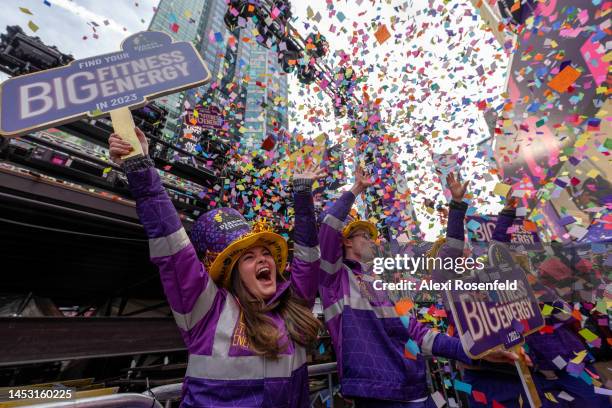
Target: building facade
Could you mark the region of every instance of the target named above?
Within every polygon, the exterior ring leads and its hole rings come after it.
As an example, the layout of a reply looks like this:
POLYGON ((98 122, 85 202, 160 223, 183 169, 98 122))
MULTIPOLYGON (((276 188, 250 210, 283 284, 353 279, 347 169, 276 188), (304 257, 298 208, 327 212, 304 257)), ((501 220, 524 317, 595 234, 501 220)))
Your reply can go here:
POLYGON ((246 93, 244 123, 245 130, 243 139, 242 148, 251 151, 260 148, 264 140, 271 135, 278 135, 281 129, 288 129, 288 123, 287 101, 288 95, 288 83, 286 74, 282 71, 278 62, 276 53, 258 45, 253 45, 250 50, 248 62, 248 73, 250 80, 246 88, 246 93))
MULTIPOLYGON (((206 20, 202 18, 204 11, 203 3, 199 0, 161 0, 149 26, 149 31, 160 31, 168 34, 172 37, 174 41, 185 41, 193 43, 197 42, 198 35, 203 31, 206 20)), ((168 111, 167 120, 163 131, 164 137, 170 140, 176 137, 180 129, 180 118, 182 111, 185 92, 178 92, 180 93, 171 94, 158 99, 154 101, 168 111)))
POLYGON ((224 136, 236 141, 240 140, 243 151, 260 148, 262 141, 270 135, 288 127, 287 103, 288 81, 278 64, 276 52, 261 47, 255 40, 257 33, 251 21, 246 28, 230 32, 224 24, 224 16, 228 6, 224 0, 161 0, 149 29, 168 33, 176 41, 191 41, 199 51, 211 71, 211 82, 203 86, 163 97, 155 101, 169 111, 164 133, 166 139, 179 141, 182 137, 181 130, 184 109, 198 105, 215 106, 221 109, 224 117, 224 136))

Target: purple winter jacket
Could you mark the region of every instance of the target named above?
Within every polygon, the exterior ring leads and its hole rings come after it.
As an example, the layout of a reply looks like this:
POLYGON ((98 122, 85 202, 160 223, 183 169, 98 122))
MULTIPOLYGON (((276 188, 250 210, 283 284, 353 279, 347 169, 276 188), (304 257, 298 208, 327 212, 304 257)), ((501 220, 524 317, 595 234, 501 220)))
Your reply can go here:
MULTIPOLYGON (((255 355, 249 348, 239 305, 233 296, 225 289, 216 285, 210 278, 190 241, 150 159, 141 158, 129 160, 126 170, 131 192, 136 200, 137 212, 149 238, 151 260, 158 266, 163 287, 174 316, 189 353, 189 360, 184 383, 182 407, 307 407, 309 403, 305 349, 288 338, 285 322, 277 312, 269 314, 282 334, 281 342, 288 344, 287 350, 276 359, 255 355)), ((316 276, 319 266, 319 251, 313 202, 310 192, 295 193, 295 243, 290 279, 279 283, 273 300, 289 289, 313 305, 317 290, 316 276)))
MULTIPOLYGON (((471 362, 462 349, 458 339, 437 333, 411 317, 407 329, 402 323, 394 308, 394 304, 383 291, 374 290, 372 284, 373 279, 359 262, 343 259, 342 228, 356 196, 350 191, 344 193, 333 205, 327 213, 320 228, 319 237, 321 252, 320 291, 326 324, 331 336, 337 359, 342 392, 345 397, 373 398, 383 400, 408 401, 421 400, 429 395, 427 388, 424 356, 436 355, 471 362), (417 343, 421 351, 415 361, 404 357, 405 344, 410 338, 417 343)), ((463 222, 462 215, 458 221, 463 222)), ((450 223, 457 222, 451 218, 450 223)))
MULTIPOLYGON (((546 324, 554 327, 554 331, 549 334, 544 334, 537 332, 527 336, 525 340, 529 350, 529 354, 534 364, 534 367, 541 370, 556 370, 560 368, 552 362, 559 356, 567 363, 575 357, 575 353, 585 350, 584 346, 577 336, 573 332, 570 325, 576 321, 571 315, 572 307, 560 299, 551 304, 555 311, 549 316, 545 317, 546 324)), ((500 213, 493 234, 492 239, 499 242, 510 242, 510 234, 507 233, 508 228, 513 224, 515 217, 515 211, 511 210, 505 210, 500 213)))

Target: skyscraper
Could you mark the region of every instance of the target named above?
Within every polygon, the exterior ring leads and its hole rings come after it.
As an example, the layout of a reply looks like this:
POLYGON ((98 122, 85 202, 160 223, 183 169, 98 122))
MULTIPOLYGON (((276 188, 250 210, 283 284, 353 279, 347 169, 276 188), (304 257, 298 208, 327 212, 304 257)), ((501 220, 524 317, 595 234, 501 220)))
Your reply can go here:
MULTIPOLYGON (((174 41, 179 41, 196 42, 199 32, 202 32, 204 20, 202 17, 204 10, 203 4, 201 0, 161 0, 149 26, 149 30, 165 32, 171 36, 174 41)), ((179 119, 181 114, 184 97, 184 92, 179 92, 156 100, 156 103, 162 106, 168 111, 167 120, 164 131, 164 136, 170 139, 175 137, 180 127, 179 119)))
POLYGON ((249 150, 257 149, 261 147, 263 141, 270 135, 276 135, 281 128, 287 129, 288 125, 287 105, 288 87, 286 74, 280 68, 276 53, 255 44, 251 50, 248 62, 248 73, 250 80, 246 88, 246 99, 244 123, 245 128, 242 147, 249 150))
POLYGON ((164 131, 166 138, 175 139, 180 137, 182 114, 186 101, 188 106, 201 105, 211 105, 219 107, 223 111, 226 131, 233 139, 241 139, 241 144, 251 149, 259 147, 265 138, 282 127, 287 129, 288 119, 286 103, 288 88, 287 78, 279 68, 276 52, 261 47, 255 40, 257 32, 252 23, 246 28, 230 32, 224 24, 224 16, 228 6, 223 0, 161 0, 149 29, 168 33, 176 41, 191 41, 208 65, 212 75, 211 82, 204 86, 164 97, 157 101, 169 111, 167 124, 164 131))

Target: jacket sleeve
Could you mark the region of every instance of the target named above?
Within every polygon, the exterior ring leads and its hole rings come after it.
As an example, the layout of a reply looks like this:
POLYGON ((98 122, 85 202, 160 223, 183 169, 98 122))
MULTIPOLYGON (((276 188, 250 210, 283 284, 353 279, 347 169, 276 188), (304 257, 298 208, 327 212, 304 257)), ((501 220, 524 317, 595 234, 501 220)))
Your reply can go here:
POLYGON ((192 329, 204 319, 208 319, 210 310, 219 297, 218 290, 199 259, 172 203, 163 187, 158 174, 151 159, 142 156, 126 160, 124 167, 129 183, 130 190, 136 201, 136 211, 149 239, 150 260, 158 266, 163 287, 174 317, 188 348, 192 345, 195 336, 192 329))
MULTIPOLYGON (((449 205, 450 208, 449 213, 446 237, 446 241, 439 250, 436 256, 439 258, 458 258, 462 256, 465 243, 464 238, 465 234, 464 227, 465 216, 467 211, 468 205, 464 202, 459 203, 452 200, 449 205)), ((442 282, 448 279, 454 279, 458 277, 452 271, 433 269, 432 278, 437 282, 442 282)))
POLYGON ((332 287, 338 283, 338 272, 343 268, 343 249, 342 232, 346 218, 356 197, 352 192, 347 191, 336 201, 325 215, 319 233, 319 239, 321 250, 320 279, 320 285, 325 288, 332 287))
POLYGON ((294 182, 294 192, 295 222, 293 235, 294 245, 294 254, 291 265, 291 283, 294 291, 298 296, 307 301, 310 308, 313 308, 318 289, 318 276, 321 256, 320 252, 312 192, 312 180, 304 179, 296 179, 294 182))
POLYGON ((438 356, 461 361, 471 365, 472 361, 465 353, 458 338, 448 336, 438 332, 426 325, 418 321, 415 317, 411 316, 408 325, 408 337, 418 344, 424 357, 434 356, 438 356))
POLYGON ((467 203, 463 202, 460 203, 453 200, 449 205, 449 212, 447 229, 446 242, 441 248, 438 254, 438 257, 458 257, 462 255, 464 246, 464 239, 465 235, 464 226, 465 217, 468 207, 467 203))
POLYGON ((507 243, 510 242, 511 235, 507 233, 508 228, 512 225, 516 217, 516 211, 513 209, 503 209, 499 215, 492 235, 492 240, 499 242, 503 242, 507 243))
POLYGON ((446 335, 447 334, 438 333, 433 341, 432 352, 433 355, 447 358, 457 360, 470 365, 474 364, 474 362, 464 351, 459 338, 446 335))

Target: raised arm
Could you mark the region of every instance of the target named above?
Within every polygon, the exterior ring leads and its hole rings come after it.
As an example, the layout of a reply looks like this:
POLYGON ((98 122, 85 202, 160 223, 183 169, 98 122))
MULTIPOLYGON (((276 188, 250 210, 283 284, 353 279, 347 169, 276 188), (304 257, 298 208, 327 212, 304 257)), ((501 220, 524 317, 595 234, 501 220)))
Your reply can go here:
POLYGON ((314 181, 324 175, 323 171, 307 168, 304 172, 294 175, 293 184, 295 215, 295 221, 293 234, 294 246, 294 254, 291 266, 291 283, 296 294, 308 302, 309 306, 313 308, 318 289, 318 274, 321 256, 319 246, 318 234, 312 194, 312 185, 314 181))
MULTIPOLYGON (((446 237, 446 241, 438 252, 437 256, 441 258, 456 258, 462 256, 465 243, 464 240, 465 233, 464 228, 464 223, 468 205, 463 200, 469 181, 461 183, 455 175, 451 173, 446 178, 447 184, 453 198, 449 204, 449 213, 446 237)), ((447 276, 447 271, 434 271, 433 278, 439 281, 443 281, 449 278, 454 278, 457 276, 447 276)))
MULTIPOLYGON (((128 179, 130 191, 135 199, 137 213, 148 237, 151 261, 159 267, 161 281, 170 306, 187 346, 191 346, 193 328, 206 317, 216 299, 218 290, 199 259, 172 203, 163 187, 158 173, 152 160, 147 156, 135 156, 124 161, 119 158, 129 153, 131 146, 114 133, 109 139, 111 159, 123 167, 128 179)), ((140 130, 135 130, 146 154, 148 148, 145 136, 140 130)))
POLYGON ((350 191, 345 192, 332 206, 326 213, 322 222, 319 234, 319 240, 321 247, 321 285, 328 286, 332 283, 337 272, 342 268, 343 262, 343 255, 342 251, 343 241, 342 232, 346 219, 355 200, 356 196, 360 194, 373 184, 368 178, 362 169, 358 168, 355 175, 355 182, 350 191))
POLYGON ((507 233, 508 228, 512 225, 516 217, 516 209, 517 199, 511 196, 513 190, 510 190, 507 195, 505 205, 502 211, 499 213, 492 237, 493 240, 499 242, 504 242, 508 243, 511 239, 511 235, 507 233))

